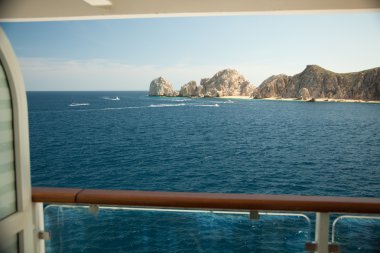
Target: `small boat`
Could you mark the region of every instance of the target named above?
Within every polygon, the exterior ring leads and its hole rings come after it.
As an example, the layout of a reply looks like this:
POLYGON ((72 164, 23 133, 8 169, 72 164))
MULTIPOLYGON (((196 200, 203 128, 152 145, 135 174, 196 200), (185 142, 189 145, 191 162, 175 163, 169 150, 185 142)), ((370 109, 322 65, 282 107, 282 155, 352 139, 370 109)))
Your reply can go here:
POLYGON ((115 97, 103 97, 103 99, 117 101, 121 99, 117 96, 113 96, 115 97))

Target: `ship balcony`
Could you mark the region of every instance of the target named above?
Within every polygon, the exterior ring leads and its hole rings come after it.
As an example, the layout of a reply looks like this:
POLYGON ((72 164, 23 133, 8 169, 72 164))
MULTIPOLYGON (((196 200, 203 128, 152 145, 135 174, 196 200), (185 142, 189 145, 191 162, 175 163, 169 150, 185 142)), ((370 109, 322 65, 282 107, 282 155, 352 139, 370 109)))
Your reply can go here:
POLYGON ((33 187, 32 195, 37 252, 79 252, 98 249, 111 252, 204 252, 228 250, 232 252, 317 252, 321 253, 332 252, 350 252, 354 249, 359 251, 372 252, 379 250, 380 226, 380 198, 368 198, 278 195, 202 193, 130 191, 122 190, 105 190, 33 187), (77 245, 73 249, 70 245, 77 245))

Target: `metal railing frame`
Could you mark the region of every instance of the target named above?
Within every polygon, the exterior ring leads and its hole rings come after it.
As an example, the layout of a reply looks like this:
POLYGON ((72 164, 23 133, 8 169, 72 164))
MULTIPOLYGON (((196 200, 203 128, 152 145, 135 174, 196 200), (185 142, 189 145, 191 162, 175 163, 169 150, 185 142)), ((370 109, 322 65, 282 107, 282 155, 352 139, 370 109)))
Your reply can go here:
POLYGON ((334 244, 335 240, 335 229, 337 222, 343 219, 361 219, 376 220, 380 220, 380 217, 378 216, 366 216, 348 215, 342 215, 336 218, 335 218, 332 224, 332 231, 331 236, 332 236, 331 240, 334 244))

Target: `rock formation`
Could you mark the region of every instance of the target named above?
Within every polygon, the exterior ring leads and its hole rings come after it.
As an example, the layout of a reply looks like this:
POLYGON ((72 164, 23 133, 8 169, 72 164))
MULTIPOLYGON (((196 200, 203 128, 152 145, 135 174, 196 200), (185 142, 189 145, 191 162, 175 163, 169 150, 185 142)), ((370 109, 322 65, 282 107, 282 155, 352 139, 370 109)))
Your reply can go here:
POLYGON ((310 93, 308 89, 307 88, 304 88, 300 89, 298 98, 303 99, 301 100, 306 100, 310 99, 310 93))
POLYGON ((181 87, 179 94, 179 96, 187 97, 191 97, 198 96, 197 90, 197 86, 195 81, 191 81, 181 87))
POLYGON ((235 96, 250 96, 255 89, 253 85, 235 70, 229 69, 225 69, 217 73, 211 78, 205 78, 201 79, 200 86, 196 86, 196 82, 192 81, 186 84, 181 87, 180 96, 199 97, 212 97, 235 96))
POLYGON ((301 98, 305 100, 312 98, 356 99, 359 100, 380 100, 380 67, 359 72, 342 74, 332 72, 315 65, 308 65, 304 71, 293 76, 281 75, 272 76, 267 79, 259 86, 257 90, 252 93, 252 97, 259 98, 277 97, 286 98, 301 98))
POLYGON ((260 85, 256 91, 252 93, 252 97, 257 98, 279 97, 279 94, 283 94, 285 89, 287 85, 290 81, 290 77, 286 75, 282 74, 280 75, 274 75, 268 78, 260 85))
POLYGON ((234 96, 250 96, 255 88, 254 86, 235 70, 231 69, 225 69, 215 74, 212 78, 208 79, 202 79, 200 85, 203 86, 203 95, 206 97, 211 97, 234 96))
POLYGON ((295 98, 305 100, 312 100, 313 98, 338 99, 373 100, 380 100, 380 67, 359 72, 342 74, 333 72, 322 68, 316 65, 308 65, 305 70, 300 73, 293 76, 288 76, 283 74, 271 76, 267 79, 256 89, 253 85, 235 70, 231 69, 226 69, 218 72, 211 78, 202 78, 199 87, 194 80, 182 86, 179 93, 173 90, 172 85, 162 77, 153 80, 150 85, 149 96, 172 96, 195 97, 212 97, 235 96, 250 96, 254 98, 267 98, 271 97, 280 98, 295 98))
POLYGON ((163 77, 159 77, 155 79, 150 83, 149 96, 178 96, 178 92, 174 91, 171 84, 166 80, 163 77))

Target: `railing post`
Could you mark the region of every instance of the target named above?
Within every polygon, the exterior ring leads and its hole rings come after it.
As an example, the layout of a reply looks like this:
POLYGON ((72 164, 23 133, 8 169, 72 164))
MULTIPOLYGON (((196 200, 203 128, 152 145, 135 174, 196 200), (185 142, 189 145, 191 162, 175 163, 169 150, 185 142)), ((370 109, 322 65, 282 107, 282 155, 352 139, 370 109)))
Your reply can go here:
POLYGON ((39 203, 33 203, 33 221, 35 229, 34 230, 34 239, 35 237, 34 242, 35 242, 34 247, 34 252, 37 253, 45 253, 45 241, 43 237, 44 237, 44 218, 43 203, 37 202, 39 203))
POLYGON ((317 212, 316 215, 316 222, 315 237, 315 241, 317 244, 317 249, 316 253, 328 253, 329 251, 329 213, 325 213, 317 212))

